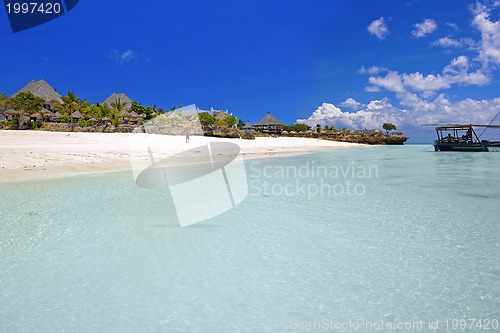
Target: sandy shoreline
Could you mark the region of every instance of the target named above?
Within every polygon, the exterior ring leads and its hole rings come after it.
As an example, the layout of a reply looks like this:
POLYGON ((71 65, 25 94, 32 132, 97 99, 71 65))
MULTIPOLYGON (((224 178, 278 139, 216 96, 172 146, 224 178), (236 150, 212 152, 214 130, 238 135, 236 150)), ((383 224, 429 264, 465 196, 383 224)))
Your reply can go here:
MULTIPOLYGON (((135 134, 115 133, 82 133, 74 132, 70 133, 33 131, 2 131, 0 133, 0 183, 71 176, 77 174, 99 172, 106 172, 132 170, 131 160, 144 152, 143 146, 131 148, 131 144, 136 140, 135 134)), ((148 137, 158 155, 168 157, 187 150, 195 152, 198 147, 205 145, 207 140, 217 143, 229 142, 239 146, 240 154, 245 160, 267 158, 282 156, 306 154, 329 149, 346 148, 360 146, 356 144, 303 138, 257 138, 256 140, 226 139, 199 137, 192 136, 189 143, 185 143, 185 137, 154 135, 148 137)), ((197 162, 194 153, 191 162, 197 162)))

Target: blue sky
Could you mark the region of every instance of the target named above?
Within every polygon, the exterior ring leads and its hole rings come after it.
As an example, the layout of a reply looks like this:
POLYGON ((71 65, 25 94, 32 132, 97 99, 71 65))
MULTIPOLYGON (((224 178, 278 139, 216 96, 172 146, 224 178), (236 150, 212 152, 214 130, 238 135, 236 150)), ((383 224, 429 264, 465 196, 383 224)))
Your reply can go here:
POLYGON ((70 90, 92 102, 101 102, 113 92, 123 92, 146 105, 155 104, 164 108, 195 103, 201 108, 217 108, 228 109, 244 120, 257 122, 269 111, 285 123, 292 123, 299 119, 313 125, 319 123, 351 128, 380 128, 384 122, 392 122, 412 137, 412 142, 424 142, 433 138, 433 129, 422 129, 419 124, 433 122, 489 122, 500 109, 499 82, 500 48, 500 1, 431 0, 277 1, 117 1, 113 0, 101 1, 82 0, 72 11, 49 23, 18 33, 11 32, 5 11, 0 10, 1 63, 0 90, 12 94, 32 79, 45 79, 63 95, 70 90))

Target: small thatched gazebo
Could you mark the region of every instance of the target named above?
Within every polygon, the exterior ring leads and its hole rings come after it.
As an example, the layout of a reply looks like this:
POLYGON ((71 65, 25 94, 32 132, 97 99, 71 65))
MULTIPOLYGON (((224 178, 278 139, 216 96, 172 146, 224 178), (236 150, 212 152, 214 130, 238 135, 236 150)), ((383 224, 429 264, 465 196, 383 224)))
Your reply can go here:
POLYGON ((249 122, 245 122, 247 123, 243 126, 243 131, 247 133, 249 133, 253 131, 254 130, 254 126, 249 122))
POLYGON ((30 115, 30 119, 34 121, 43 120, 43 117, 41 113, 39 112, 35 112, 37 113, 34 113, 30 115))
POLYGON ((80 111, 76 111, 72 113, 71 116, 72 119, 84 119, 84 117, 80 111))
POLYGON ((285 124, 278 120, 269 112, 268 112, 264 118, 258 122, 254 124, 254 126, 255 130, 262 133, 273 134, 280 134, 284 128, 285 124))
POLYGON ((142 119, 142 117, 134 111, 133 111, 129 113, 129 118, 131 122, 135 123, 139 123, 142 119))
POLYGON ((9 109, 6 111, 2 113, 8 118, 6 119, 12 120, 14 117, 15 116, 19 115, 19 112, 11 109, 9 109))
POLYGON ((39 112, 42 116, 42 117, 44 120, 49 119, 52 117, 53 113, 53 112, 45 108, 44 108, 39 112))

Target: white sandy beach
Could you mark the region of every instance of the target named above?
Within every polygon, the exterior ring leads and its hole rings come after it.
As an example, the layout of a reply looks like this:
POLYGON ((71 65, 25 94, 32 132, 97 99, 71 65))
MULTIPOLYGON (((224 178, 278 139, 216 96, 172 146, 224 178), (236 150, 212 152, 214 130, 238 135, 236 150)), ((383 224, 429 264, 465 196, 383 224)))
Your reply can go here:
MULTIPOLYGON (((131 160, 136 154, 130 144, 138 134, 108 133, 82 133, 74 132, 70 133, 33 131, 0 131, 0 182, 9 182, 67 176, 83 173, 131 170, 131 160)), ((288 155, 305 154, 328 149, 344 148, 358 146, 358 144, 302 138, 278 138, 264 137, 253 140, 211 138, 191 136, 190 143, 185 143, 185 138, 181 136, 150 135, 149 138, 157 153, 163 154, 167 157, 182 151, 189 150, 205 145, 207 140, 211 142, 230 142, 239 146, 241 156, 245 159, 267 158, 288 155)))

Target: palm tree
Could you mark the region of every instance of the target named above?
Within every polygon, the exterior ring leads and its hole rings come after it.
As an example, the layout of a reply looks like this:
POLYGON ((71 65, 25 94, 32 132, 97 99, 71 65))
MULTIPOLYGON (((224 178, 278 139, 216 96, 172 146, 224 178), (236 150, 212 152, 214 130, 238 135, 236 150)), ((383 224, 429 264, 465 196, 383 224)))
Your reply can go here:
POLYGON ((121 117, 124 122, 127 117, 128 117, 128 113, 125 109, 127 105, 126 103, 121 101, 121 98, 118 98, 110 104, 113 110, 117 114, 121 117))
POLYGON ((77 96, 76 96, 72 90, 66 96, 62 96, 61 98, 63 102, 54 101, 55 109, 60 112, 69 116, 72 124, 73 118, 72 116, 74 112, 78 111, 82 114, 86 112, 90 104, 86 99, 82 100, 77 96))

